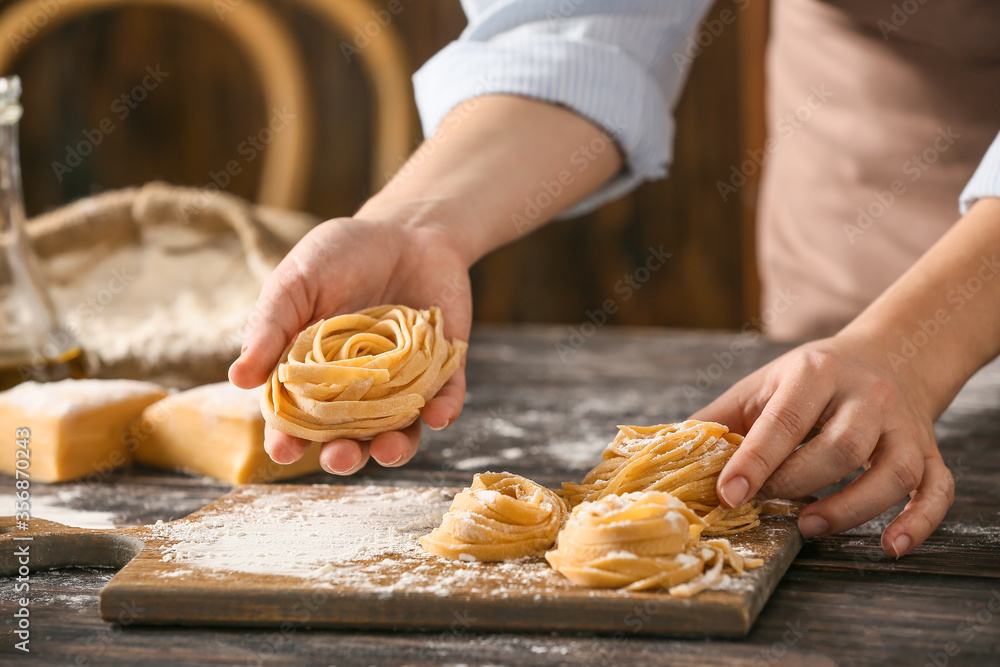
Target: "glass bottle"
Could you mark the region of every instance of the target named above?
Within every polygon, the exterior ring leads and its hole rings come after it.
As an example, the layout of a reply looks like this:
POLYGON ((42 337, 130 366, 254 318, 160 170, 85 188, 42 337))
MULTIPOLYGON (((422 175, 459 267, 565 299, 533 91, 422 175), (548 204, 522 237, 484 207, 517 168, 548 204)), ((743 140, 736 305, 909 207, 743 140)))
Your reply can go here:
POLYGON ((18 146, 18 125, 23 112, 20 103, 21 84, 18 76, 0 77, 0 391, 26 380, 51 381, 72 377, 82 377, 85 372, 84 357, 74 335, 62 326, 41 274, 37 260, 24 232, 24 210, 18 146))

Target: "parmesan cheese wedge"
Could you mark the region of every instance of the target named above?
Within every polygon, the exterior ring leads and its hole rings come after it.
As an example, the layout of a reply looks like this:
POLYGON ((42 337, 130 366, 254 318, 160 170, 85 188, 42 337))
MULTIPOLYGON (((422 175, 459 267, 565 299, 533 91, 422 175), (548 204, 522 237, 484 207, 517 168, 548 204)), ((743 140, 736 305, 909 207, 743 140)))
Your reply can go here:
POLYGON ((133 430, 136 461, 155 466, 200 474, 233 484, 265 482, 285 479, 319 471, 319 444, 314 443, 298 461, 285 465, 273 462, 263 448, 264 420, 259 409, 264 387, 248 390, 240 389, 227 382, 220 382, 177 393, 147 408, 143 413, 141 421, 133 430))
POLYGON ((166 397, 167 391, 154 383, 129 380, 68 379, 49 383, 25 382, 0 394, 0 469, 13 475, 17 469, 27 474, 30 481, 59 482, 94 475, 99 479, 115 468, 132 461, 130 430, 146 407, 166 397))

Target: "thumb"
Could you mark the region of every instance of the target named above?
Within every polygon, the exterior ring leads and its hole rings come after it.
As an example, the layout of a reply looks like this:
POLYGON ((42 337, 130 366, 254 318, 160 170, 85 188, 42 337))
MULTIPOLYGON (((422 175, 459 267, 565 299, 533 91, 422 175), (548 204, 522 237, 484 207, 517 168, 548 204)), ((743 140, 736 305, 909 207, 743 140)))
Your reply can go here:
POLYGON ((308 325, 313 309, 309 304, 306 292, 299 283, 286 279, 285 261, 267 279, 244 331, 243 349, 240 356, 229 369, 229 379, 234 385, 247 389, 261 385, 266 381, 287 346, 299 332, 308 325))

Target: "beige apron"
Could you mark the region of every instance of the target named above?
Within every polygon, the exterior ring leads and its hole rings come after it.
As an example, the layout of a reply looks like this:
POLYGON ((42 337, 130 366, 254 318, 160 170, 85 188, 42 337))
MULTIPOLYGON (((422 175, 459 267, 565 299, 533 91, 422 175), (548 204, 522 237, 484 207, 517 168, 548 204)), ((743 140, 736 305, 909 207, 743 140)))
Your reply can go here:
POLYGON ((784 340, 832 335, 891 284, 958 219, 957 198, 1000 128, 1000 3, 995 0, 775 0, 768 56, 768 128, 770 139, 758 210, 758 260, 763 287, 761 316, 771 337, 784 340))

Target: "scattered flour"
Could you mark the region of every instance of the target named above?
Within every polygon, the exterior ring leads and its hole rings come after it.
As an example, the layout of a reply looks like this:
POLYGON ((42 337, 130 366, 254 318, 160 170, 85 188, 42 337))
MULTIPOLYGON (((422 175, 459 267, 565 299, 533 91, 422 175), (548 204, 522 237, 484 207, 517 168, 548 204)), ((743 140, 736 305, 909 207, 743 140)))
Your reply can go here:
MULTIPOLYGON (((452 495, 440 489, 361 487, 348 496, 330 499, 327 486, 304 486, 292 492, 266 487, 246 487, 230 503, 179 522, 155 524, 149 527, 156 538, 162 539, 161 561, 176 564, 161 576, 182 578, 196 571, 224 578, 228 572, 295 577, 309 581, 318 588, 347 586, 388 599, 394 595, 428 594, 442 597, 475 593, 501 597, 518 596, 535 604, 574 586, 537 557, 504 562, 446 561, 424 552, 417 539, 437 527, 450 504, 452 495)), ((753 574, 724 582, 724 588, 736 591, 751 589, 753 574)), ((599 595, 631 595, 620 591, 594 591, 599 595)))
POLYGON ((211 416, 217 419, 230 417, 255 419, 260 417, 261 411, 260 402, 264 392, 264 385, 251 389, 239 388, 226 381, 201 386, 169 396, 160 403, 161 408, 168 411, 177 406, 186 406, 200 409, 206 417, 211 416))
POLYGON ((574 403, 571 408, 572 414, 579 417, 599 415, 603 416, 616 417, 629 410, 647 403, 649 398, 634 390, 628 390, 614 395, 590 396, 574 403))
POLYGON ((154 535, 174 542, 163 550, 164 561, 238 572, 309 577, 323 576, 346 563, 367 562, 390 555, 416 555, 420 548, 415 539, 438 526, 449 502, 441 492, 405 489, 388 492, 377 487, 368 487, 358 494, 334 499, 311 497, 308 491, 260 494, 245 504, 235 504, 224 511, 201 514, 199 520, 153 525, 154 535))
POLYGON ((452 595, 457 587, 464 591, 488 591, 509 595, 504 586, 532 587, 532 592, 565 588, 571 585, 549 569, 543 558, 503 563, 451 562, 443 569, 441 560, 424 552, 417 539, 438 526, 452 499, 443 489, 389 489, 365 486, 350 495, 331 500, 322 485, 289 492, 245 489, 246 501, 198 515, 197 520, 151 525, 153 536, 164 540, 160 560, 178 565, 178 570, 167 569, 162 576, 179 578, 206 569, 223 577, 228 572, 299 577, 314 582, 317 586, 348 585, 357 590, 368 590, 380 595, 427 593, 439 596, 452 595))
POLYGON ((68 379, 55 382, 43 383, 32 381, 24 382, 2 393, 2 404, 19 407, 28 415, 44 415, 58 417, 68 417, 98 407, 137 397, 162 394, 163 389, 155 384, 143 381, 120 379, 68 379))
POLYGON ((524 429, 509 421, 499 418, 491 420, 490 427, 493 432, 501 436, 513 438, 519 438, 524 437, 527 433, 524 429))
POLYGON ((194 570, 181 568, 181 569, 170 570, 165 572, 161 573, 160 578, 181 578, 189 575, 194 574, 194 570))
POLYGON ((473 470, 477 471, 486 469, 499 461, 498 457, 492 456, 479 456, 477 457, 471 457, 459 460, 454 463, 454 469, 465 471, 473 470))
POLYGON ((44 592, 32 602, 44 603, 46 606, 57 605, 68 608, 81 609, 92 606, 97 607, 97 597, 96 593, 70 594, 54 594, 50 595, 44 592))
POLYGON ((592 436, 585 439, 570 441, 557 441, 538 446, 531 447, 531 454, 542 455, 558 461, 567 467, 575 469, 589 469, 602 460, 601 456, 609 441, 605 436, 592 436))
MULTIPOLYGON (((115 527, 115 514, 111 512, 80 510, 64 506, 65 498, 48 496, 33 495, 31 499, 31 517, 57 522, 66 525, 81 528, 110 528, 115 527)), ((11 494, 2 494, 0 498, 0 508, 0 514, 14 514, 15 496, 11 494)))
POLYGON ((144 244, 115 248, 94 264, 91 253, 69 253, 51 260, 47 267, 52 296, 85 350, 107 365, 137 359, 152 365, 181 361, 200 351, 238 352, 244 323, 254 307, 261 283, 251 272, 237 237, 182 233, 186 229, 172 225, 162 230, 146 229, 143 233, 144 244))

